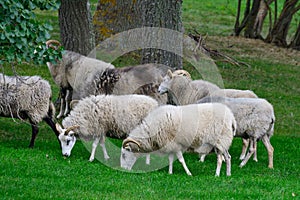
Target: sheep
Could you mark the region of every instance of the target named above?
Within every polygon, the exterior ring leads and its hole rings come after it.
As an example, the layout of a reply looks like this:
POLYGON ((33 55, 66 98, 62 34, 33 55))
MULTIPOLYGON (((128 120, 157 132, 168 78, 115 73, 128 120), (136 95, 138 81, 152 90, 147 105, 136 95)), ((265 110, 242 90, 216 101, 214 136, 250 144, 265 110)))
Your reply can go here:
MULTIPOLYGON (((159 87, 159 93, 162 94, 167 93, 168 97, 168 103, 175 105, 184 105, 194 103, 198 100, 207 96, 221 96, 238 98, 240 97, 253 98, 257 98, 257 95, 253 92, 249 90, 222 89, 221 89, 216 85, 207 81, 201 80, 192 80, 190 74, 185 70, 178 70, 173 72, 169 71, 167 73, 159 87)), ((245 155, 248 145, 248 140, 243 138, 243 143, 242 152, 240 158, 243 159, 245 155)), ((257 160, 256 151, 254 154, 254 159, 257 160)))
POLYGON ((58 123, 56 127, 60 134, 59 139, 62 145, 62 154, 65 156, 71 156, 71 151, 76 141, 76 137, 73 133, 77 133, 82 138, 86 140, 94 140, 92 147, 92 151, 89 159, 92 163, 94 159, 96 149, 99 142, 102 148, 105 160, 109 159, 105 146, 105 137, 108 131, 112 131, 111 132, 115 138, 125 138, 129 131, 139 124, 149 112, 158 106, 158 102, 149 96, 132 94, 134 95, 100 95, 96 96, 92 95, 81 100, 80 99, 74 108, 67 117, 62 120, 63 129, 58 123))
MULTIPOLYGON (((91 58, 84 56, 72 51, 65 50, 62 55, 62 59, 54 63, 46 62, 47 66, 54 81, 60 88, 60 111, 57 118, 64 116, 69 112, 69 101, 75 97, 76 100, 78 94, 78 90, 82 90, 83 83, 92 81, 92 79, 96 73, 102 73, 105 69, 109 69, 116 68, 112 64, 99 60, 91 58)), ((49 48, 57 49, 61 45, 58 41, 54 40, 48 40, 45 45, 49 48)))
POLYGON ((217 155, 217 167, 215 175, 219 176, 222 163, 222 154, 225 158, 227 168, 226 172, 227 176, 231 176, 231 158, 228 151, 231 145, 233 137, 235 133, 236 123, 234 116, 227 106, 217 103, 208 103, 206 104, 194 104, 182 106, 165 105, 161 106, 149 113, 142 123, 130 132, 128 137, 123 141, 122 145, 120 162, 123 169, 131 170, 137 158, 144 153, 148 153, 169 154, 169 174, 173 174, 173 159, 175 154, 181 163, 187 175, 192 175, 187 167, 182 154, 189 148, 193 148, 195 152, 202 154, 206 154, 214 149, 217 155))
POLYGON ((259 98, 235 98, 213 97, 206 97, 196 102, 199 103, 215 102, 222 103, 227 106, 231 109, 235 117, 237 124, 236 137, 249 138, 250 140, 250 146, 248 152, 245 157, 241 162, 240 167, 242 167, 247 163, 249 159, 256 150, 258 140, 262 140, 262 141, 268 152, 268 156, 269 162, 268 167, 273 169, 273 153, 274 149, 270 143, 270 139, 273 134, 274 130, 275 117, 273 107, 267 100, 259 98))
POLYGON ((257 95, 253 91, 247 90, 225 89, 221 89, 216 85, 207 81, 201 80, 195 80, 193 81, 190 77, 189 73, 184 70, 180 70, 180 73, 175 71, 172 73, 169 69, 165 77, 164 75, 163 81, 160 85, 158 89, 159 93, 162 94, 168 93, 168 102, 175 105, 185 105, 189 104, 194 103, 198 100, 207 96, 221 96, 237 98, 243 97, 244 98, 257 98, 257 95))
POLYGON ((38 76, 7 76, 1 73, 0 74, 0 116, 5 117, 16 118, 24 120, 28 119, 31 125, 32 129, 32 135, 29 147, 32 148, 34 147, 35 140, 39 130, 38 124, 43 120, 50 126, 58 138, 58 133, 55 127, 55 123, 53 122, 53 118, 55 113, 55 109, 53 104, 51 101, 51 88, 49 83, 45 80, 38 76))
POLYGON ((167 95, 159 95, 157 90, 159 85, 163 80, 163 76, 169 68, 163 65, 155 64, 145 64, 143 65, 129 66, 127 67, 111 69, 107 69, 101 73, 95 73, 93 78, 89 81, 85 82, 78 93, 79 94, 78 99, 81 99, 91 94, 95 95, 104 94, 122 95, 131 94, 139 94, 151 96, 159 102, 159 104, 166 104, 167 100, 167 95))

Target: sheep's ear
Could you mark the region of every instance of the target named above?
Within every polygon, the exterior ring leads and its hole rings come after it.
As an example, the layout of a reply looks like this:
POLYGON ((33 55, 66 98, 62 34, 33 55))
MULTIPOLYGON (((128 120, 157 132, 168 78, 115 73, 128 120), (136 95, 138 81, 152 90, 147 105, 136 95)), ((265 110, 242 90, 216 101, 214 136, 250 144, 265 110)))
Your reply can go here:
POLYGON ((57 123, 55 124, 57 125, 55 125, 58 132, 61 133, 63 132, 63 130, 61 126, 57 123))
POLYGON ((167 72, 167 76, 170 76, 168 77, 172 78, 173 74, 171 70, 168 70, 167 72))
POLYGON ((78 104, 79 100, 72 100, 70 104, 71 109, 75 109, 73 108, 78 104))

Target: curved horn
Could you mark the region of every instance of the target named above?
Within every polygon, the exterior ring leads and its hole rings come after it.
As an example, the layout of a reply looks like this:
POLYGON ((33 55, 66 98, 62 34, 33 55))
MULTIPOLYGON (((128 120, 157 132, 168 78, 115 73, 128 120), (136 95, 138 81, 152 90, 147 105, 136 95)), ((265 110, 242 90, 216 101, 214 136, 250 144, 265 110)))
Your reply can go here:
POLYGON ((64 135, 68 135, 69 132, 75 129, 81 127, 79 125, 75 125, 73 126, 72 126, 68 128, 67 129, 64 134, 64 135))
POLYGON ((61 46, 61 43, 59 41, 55 40, 48 40, 47 42, 46 40, 46 45, 48 49, 49 47, 55 49, 54 45, 55 47, 55 45, 59 47, 61 46))
POLYGON ((191 79, 191 77, 190 73, 185 70, 177 70, 173 72, 173 75, 186 76, 191 79))
POLYGON ((138 144, 139 149, 141 147, 139 143, 140 142, 135 141, 134 139, 128 138, 127 140, 126 138, 123 142, 122 147, 125 148, 126 144, 130 142, 132 142, 136 144, 137 146, 138 144))

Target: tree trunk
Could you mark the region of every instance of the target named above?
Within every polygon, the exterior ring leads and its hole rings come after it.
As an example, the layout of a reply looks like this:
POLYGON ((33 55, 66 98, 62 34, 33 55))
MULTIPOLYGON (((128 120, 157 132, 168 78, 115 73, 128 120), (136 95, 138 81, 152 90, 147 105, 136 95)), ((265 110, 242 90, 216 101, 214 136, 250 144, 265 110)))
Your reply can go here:
POLYGON ((141 27, 141 16, 140 12, 138 8, 138 4, 137 0, 114 0, 110 1, 104 0, 99 0, 97 6, 96 11, 93 17, 93 26, 94 24, 96 42, 97 44, 102 41, 114 34, 122 32, 131 29, 141 27))
MULTIPOLYGON (((263 23, 267 14, 268 14, 269 6, 269 5, 265 0, 261 0, 260 3, 258 11, 254 24, 254 37, 256 38, 263 39, 262 35, 261 34, 263 26, 263 23)), ((271 17, 271 14, 270 15, 271 17)))
POLYGON ((59 19, 61 40, 63 45, 66 50, 70 50, 79 53, 83 55, 87 55, 91 52, 94 47, 94 38, 92 22, 90 8, 89 0, 62 0, 61 5, 59 9, 59 19))
POLYGON ((254 27, 256 19, 259 9, 260 1, 262 0, 253 0, 251 11, 248 18, 245 28, 244 36, 247 38, 256 38, 255 30, 254 27))
POLYGON ((278 46, 287 47, 288 45, 286 40, 290 24, 292 20, 292 18, 295 12, 296 12, 295 7, 298 1, 299 0, 286 0, 282 11, 276 23, 273 28, 269 34, 266 39, 266 42, 273 43, 277 45, 278 46))
POLYGON ((294 36, 294 37, 290 45, 291 48, 298 50, 300 50, 300 24, 299 22, 298 27, 296 33, 294 36))
MULTIPOLYGON (((182 0, 155 0, 157 1, 149 0, 113 0, 109 1, 105 0, 99 0, 96 13, 93 17, 93 22, 96 32, 96 38, 97 44, 115 34, 135 28, 150 27, 165 28, 177 31, 182 32, 182 25, 181 14, 182 0)), ((141 31, 131 32, 127 42, 122 36, 119 38, 122 44, 117 44, 125 49, 129 46, 128 41, 131 41, 133 37, 138 41, 145 36, 145 45, 140 46, 142 50, 138 52, 141 56, 141 63, 155 63, 164 64, 173 67, 182 68, 182 61, 181 56, 163 50, 153 49, 142 49, 150 42, 157 43, 158 38, 148 38, 158 33, 149 33, 148 31, 153 31, 148 28, 146 32, 141 31), (141 35, 134 35, 138 33, 141 35)), ((178 41, 175 48, 182 48, 182 41, 178 41)), ((169 38, 162 38, 160 42, 167 42, 169 38)))
MULTIPOLYGON (((142 25, 148 27, 154 27, 165 28, 180 32, 183 32, 181 13, 182 4, 182 0, 155 0, 157 1, 149 0, 140 0, 142 6, 141 10, 142 16, 142 25)), ((159 49, 142 49, 142 58, 141 63, 157 63, 166 65, 170 67, 177 68, 182 68, 182 60, 181 56, 177 55, 174 53, 159 49)), ((183 49, 183 41, 178 40, 175 49, 183 49)), ((162 38, 160 42, 167 42, 170 38, 162 38)), ((152 39, 155 40, 155 38, 152 39)))

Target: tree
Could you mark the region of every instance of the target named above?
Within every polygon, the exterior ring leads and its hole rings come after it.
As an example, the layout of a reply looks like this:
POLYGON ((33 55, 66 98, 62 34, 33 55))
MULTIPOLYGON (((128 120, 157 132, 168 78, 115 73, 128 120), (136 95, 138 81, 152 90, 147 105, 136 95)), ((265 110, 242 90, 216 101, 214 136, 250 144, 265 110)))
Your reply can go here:
POLYGON ((46 10, 53 9, 57 9, 59 5, 56 0, 34 0, 30 1, 22 0, 0 0, 0 16, 1 20, 0 25, 0 53, 1 57, 0 64, 7 63, 13 64, 17 62, 20 63, 24 61, 28 62, 32 62, 40 64, 44 63, 48 61, 53 61, 60 57, 60 53, 51 49, 47 49, 45 43, 50 37, 49 31, 53 28, 48 24, 42 24, 36 20, 36 17, 33 11, 36 9, 46 10))
POLYGON ((291 48, 298 50, 300 50, 300 24, 299 22, 297 30, 292 41, 290 45, 291 48))
MULTIPOLYGON (((182 4, 182 0, 159 0, 155 1, 149 0, 98 0, 97 10, 93 18, 96 35, 96 41, 99 42, 117 33, 129 30, 129 29, 145 27, 157 27, 170 29, 177 31, 182 32, 181 10, 182 4)), ((181 57, 172 53, 163 50, 153 49, 143 49, 141 52, 141 63, 159 63, 167 65, 171 67, 175 67, 182 68, 182 61, 181 57)), ((133 36, 134 37, 147 37, 152 34, 145 35, 133 36)), ((180 42, 176 44, 182 47, 182 46, 180 42)))
POLYGON ((287 47, 288 45, 286 40, 290 24, 292 20, 294 14, 300 9, 300 5, 299 4, 297 8, 296 6, 298 2, 298 0, 286 0, 284 4, 283 8, 280 15, 278 19, 274 25, 272 29, 268 35, 266 39, 266 42, 273 43, 277 45, 278 46, 287 47))
POLYGON ((59 9, 59 18, 60 32, 62 44, 66 50, 70 50, 79 53, 83 55, 88 55, 93 49, 95 45, 94 40, 94 35, 93 30, 92 19, 89 0, 61 0, 61 5, 59 9))
POLYGON ((286 47, 293 46, 297 46, 297 42, 299 36, 295 33, 294 39, 290 45, 289 45, 287 41, 287 37, 291 22, 295 13, 297 13, 300 9, 300 5, 298 4, 299 0, 285 0, 282 10, 278 19, 277 18, 277 0, 253 0, 251 5, 251 0, 246 0, 246 7, 244 13, 244 17, 240 25, 239 21, 241 9, 241 0, 239 0, 236 20, 234 28, 234 34, 238 37, 243 29, 245 37, 252 38, 258 38, 264 40, 265 42, 272 43, 278 46, 286 47), (269 32, 266 38, 261 35, 263 23, 268 13, 269 15, 269 22, 270 20, 269 28, 269 32), (272 19, 271 10, 270 6, 274 1, 274 18, 275 18, 273 23, 272 19))

